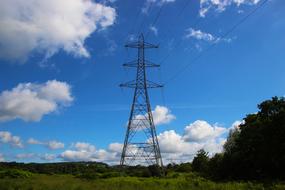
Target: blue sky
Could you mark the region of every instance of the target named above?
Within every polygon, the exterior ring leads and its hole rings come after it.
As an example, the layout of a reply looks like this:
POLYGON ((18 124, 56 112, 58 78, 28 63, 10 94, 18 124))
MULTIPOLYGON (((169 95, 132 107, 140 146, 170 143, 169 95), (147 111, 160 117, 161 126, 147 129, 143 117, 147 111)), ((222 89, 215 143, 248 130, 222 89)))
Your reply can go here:
POLYGON ((122 63, 136 58, 136 51, 124 48, 125 43, 136 39, 138 33, 144 33, 147 41, 161 46, 156 50, 148 50, 146 55, 149 60, 161 64, 161 69, 154 69, 147 74, 150 79, 165 84, 164 90, 150 90, 151 104, 154 111, 162 152, 165 159, 191 160, 196 150, 203 147, 211 153, 220 152, 229 128, 242 121, 246 114, 257 112, 257 103, 275 96, 284 96, 285 92, 285 56, 284 52, 285 46, 285 2, 276 0, 268 1, 227 36, 222 36, 264 1, 244 0, 239 1, 229 0, 214 1, 208 0, 142 0, 84 1, 78 0, 40 3, 36 4, 32 1, 19 2, 15 0, 1 2, 0 17, 0 161, 43 162, 89 160, 117 163, 125 133, 125 125, 129 115, 133 91, 129 89, 119 89, 118 84, 133 79, 135 73, 122 67, 122 63))

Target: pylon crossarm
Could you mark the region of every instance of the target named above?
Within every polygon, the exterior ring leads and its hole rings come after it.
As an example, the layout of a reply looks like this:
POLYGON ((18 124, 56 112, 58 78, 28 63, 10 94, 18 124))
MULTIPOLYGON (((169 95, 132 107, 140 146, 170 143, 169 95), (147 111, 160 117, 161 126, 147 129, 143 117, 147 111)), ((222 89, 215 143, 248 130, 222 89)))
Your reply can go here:
POLYGON ((162 85, 157 83, 147 80, 146 79, 147 88, 160 88, 164 86, 162 85))
POLYGON ((145 42, 144 43, 138 42, 132 42, 127 44, 126 43, 125 47, 130 48, 142 48, 146 49, 153 48, 157 48, 160 46, 152 44, 145 42))
MULTIPOLYGON (((144 84, 140 84, 144 86, 145 85, 145 88, 159 88, 163 87, 163 85, 156 83, 155 83, 151 81, 147 80, 145 84, 144 84)), ((134 81, 130 81, 126 83, 120 84, 120 87, 135 88, 137 88, 138 84, 137 82, 133 80, 134 81)))
MULTIPOLYGON (((138 64, 138 61, 137 60, 133 60, 133 61, 128 62, 122 65, 125 67, 132 67, 137 68, 138 64)), ((147 67, 160 67, 160 65, 158 64, 153 63, 147 60, 144 60, 144 66, 147 67)))
POLYGON ((123 83, 118 86, 122 87, 135 88, 136 86, 136 82, 137 81, 133 80, 125 83, 123 83))

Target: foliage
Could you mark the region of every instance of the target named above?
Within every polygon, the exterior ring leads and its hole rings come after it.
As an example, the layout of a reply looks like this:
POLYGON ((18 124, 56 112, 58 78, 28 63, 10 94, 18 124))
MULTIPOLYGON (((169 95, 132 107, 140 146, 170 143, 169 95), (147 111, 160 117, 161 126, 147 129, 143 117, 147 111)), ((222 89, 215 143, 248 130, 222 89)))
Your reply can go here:
POLYGON ((274 97, 270 100, 265 101, 258 105, 259 111, 255 114, 249 114, 244 120, 244 124, 241 124, 238 132, 234 132, 229 138, 225 146, 224 160, 225 170, 229 176, 235 179, 269 179, 267 178, 276 179, 285 179, 285 103, 285 99, 274 97))
POLYGON ((192 167, 194 171, 199 172, 202 174, 207 174, 208 171, 209 159, 208 153, 203 149, 202 149, 198 151, 192 162, 192 167))
POLYGON ((20 170, 16 169, 9 169, 7 170, 1 170, 0 173, 0 179, 5 178, 28 178, 32 176, 33 174, 30 172, 20 170))
POLYGON ((173 178, 163 178, 151 177, 147 178, 133 177, 118 177, 103 179, 86 180, 74 177, 70 175, 57 175, 35 174, 31 178, 21 179, 0 179, 0 190, 7 190, 13 189, 30 190, 30 189, 37 190, 53 190, 57 189, 62 190, 132 190, 202 190, 206 189, 209 190, 249 190, 247 189, 256 190, 261 190, 265 189, 280 190, 285 188, 285 186, 281 184, 274 184, 265 187, 263 184, 248 182, 233 182, 217 183, 198 176, 193 173, 180 173, 179 177, 173 178))
POLYGON ((242 124, 237 128, 231 130, 224 146, 224 152, 220 153, 209 159, 205 151, 199 151, 194 159, 192 164, 193 170, 198 172, 203 175, 212 179, 221 180, 283 180, 285 179, 285 99, 274 97, 270 100, 265 101, 258 105, 259 111, 256 113, 247 115, 242 124))

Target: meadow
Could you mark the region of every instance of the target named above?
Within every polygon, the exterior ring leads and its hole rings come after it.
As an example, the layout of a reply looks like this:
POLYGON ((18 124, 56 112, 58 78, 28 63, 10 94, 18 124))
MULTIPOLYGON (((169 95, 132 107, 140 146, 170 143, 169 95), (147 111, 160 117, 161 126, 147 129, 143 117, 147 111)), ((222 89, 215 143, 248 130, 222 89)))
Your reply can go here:
POLYGON ((266 190, 268 189, 285 190, 285 184, 279 183, 272 183, 268 184, 264 183, 246 182, 215 182, 208 180, 193 173, 172 173, 163 178, 153 177, 111 177, 103 179, 102 178, 94 179, 85 179, 79 178, 73 175, 61 175, 57 174, 53 175, 41 174, 31 174, 15 177, 7 176, 1 179, 0 180, 0 189, 3 190, 92 190, 162 190, 266 190))

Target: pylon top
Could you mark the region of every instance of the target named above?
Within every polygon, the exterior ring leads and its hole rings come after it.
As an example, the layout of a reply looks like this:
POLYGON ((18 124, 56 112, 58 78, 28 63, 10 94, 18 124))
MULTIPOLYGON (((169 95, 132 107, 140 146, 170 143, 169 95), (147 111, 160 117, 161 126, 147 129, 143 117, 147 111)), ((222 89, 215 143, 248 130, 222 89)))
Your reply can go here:
POLYGON ((139 36, 139 41, 143 43, 144 43, 144 36, 142 32, 139 36))
POLYGON ((151 48, 157 48, 160 46, 153 44, 149 43, 144 41, 144 37, 143 33, 141 33, 138 38, 138 41, 134 42, 127 43, 125 46, 125 47, 134 48, 142 48, 146 49, 151 48))

